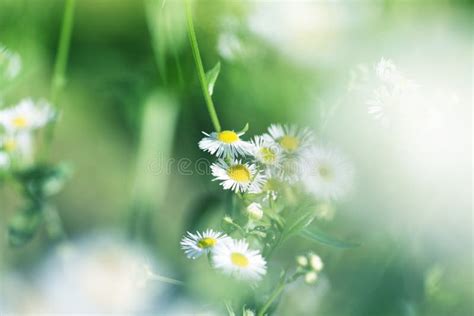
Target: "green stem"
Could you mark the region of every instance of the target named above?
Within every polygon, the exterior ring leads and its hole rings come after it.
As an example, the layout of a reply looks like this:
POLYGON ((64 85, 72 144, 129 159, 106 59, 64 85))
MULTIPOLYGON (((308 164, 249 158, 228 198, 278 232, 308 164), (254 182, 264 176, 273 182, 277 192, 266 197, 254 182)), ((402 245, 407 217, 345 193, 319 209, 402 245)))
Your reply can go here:
POLYGON ((208 90, 208 85, 205 72, 202 61, 195 32, 192 15, 190 0, 184 0, 186 13, 188 33, 189 39, 191 46, 194 59, 200 82, 202 90, 205 100, 210 117, 213 125, 216 132, 221 132, 221 126, 216 112, 215 107, 210 94, 208 90))
MULTIPOLYGON (((65 85, 66 81, 65 74, 68 60, 69 50, 74 19, 75 4, 76 0, 66 0, 63 16, 56 56, 55 61, 51 87, 50 98, 52 105, 56 107, 58 113, 60 109, 58 102, 59 95, 65 85)), ((40 154, 40 159, 46 159, 50 150, 51 143, 53 138, 55 126, 55 121, 53 121, 45 131, 43 148, 40 154)))
POLYGON ((280 295, 284 288, 285 288, 286 284, 285 276, 283 276, 280 281, 278 285, 274 290, 267 301, 259 311, 257 315, 258 316, 264 316, 266 311, 267 311, 275 299, 280 295))
POLYGON ((51 101, 55 107, 59 94, 66 83, 65 75, 67 64, 72 31, 74 18, 75 0, 66 0, 64 9, 63 18, 55 63, 51 91, 51 101))

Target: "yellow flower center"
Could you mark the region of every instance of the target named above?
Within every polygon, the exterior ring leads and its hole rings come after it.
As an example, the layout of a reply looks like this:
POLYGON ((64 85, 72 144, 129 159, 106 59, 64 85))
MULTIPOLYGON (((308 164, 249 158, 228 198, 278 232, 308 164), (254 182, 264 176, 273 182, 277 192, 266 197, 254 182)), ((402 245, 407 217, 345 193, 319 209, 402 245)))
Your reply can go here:
POLYGON ((247 257, 246 256, 242 254, 237 252, 233 252, 232 254, 231 252, 231 262, 236 266, 243 268, 247 267, 249 265, 249 261, 247 257))
POLYGON ((266 147, 264 147, 260 149, 260 151, 263 161, 267 163, 273 163, 276 159, 276 155, 274 151, 270 148, 266 147))
POLYGON ((205 238, 200 239, 197 244, 199 248, 204 249, 214 247, 217 242, 217 240, 213 238, 209 237, 205 237, 205 238))
POLYGON ((238 164, 240 165, 235 165, 230 167, 227 172, 229 177, 233 180, 237 182, 245 183, 250 181, 251 176, 250 172, 246 166, 244 165, 238 164))
POLYGON ((19 117, 15 117, 12 121, 13 125, 18 128, 23 128, 27 126, 28 124, 28 122, 26 118, 21 116, 17 116, 19 117))
POLYGON ((282 147, 283 148, 288 151, 293 151, 297 149, 299 145, 299 140, 295 137, 287 135, 285 135, 279 139, 279 143, 282 147))
POLYGON ((224 130, 226 131, 219 132, 217 136, 218 140, 224 143, 229 144, 233 143, 239 140, 239 136, 234 131, 224 130))
POLYGON ((333 176, 331 169, 327 166, 326 166, 323 165, 318 168, 318 172, 321 177, 326 180, 331 180, 333 176))
POLYGON ((13 139, 8 139, 4 142, 3 146, 6 152, 12 152, 16 149, 17 145, 16 141, 13 139))

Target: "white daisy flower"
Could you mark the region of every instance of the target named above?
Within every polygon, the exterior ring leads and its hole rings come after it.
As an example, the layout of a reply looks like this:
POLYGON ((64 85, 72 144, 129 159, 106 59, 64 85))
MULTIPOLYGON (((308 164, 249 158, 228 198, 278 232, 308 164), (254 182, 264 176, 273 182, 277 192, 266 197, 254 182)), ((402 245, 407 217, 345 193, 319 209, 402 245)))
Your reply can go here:
POLYGON ((8 134, 0 137, 0 149, 12 155, 18 155, 24 157, 32 155, 33 147, 33 141, 31 133, 25 132, 24 133, 12 134, 8 134))
POLYGON ((225 234, 220 232, 216 232, 211 229, 209 229, 203 232, 196 232, 195 234, 188 232, 183 238, 180 243, 182 248, 189 259, 195 259, 199 257, 203 254, 208 254, 216 246, 221 243, 226 241, 229 237, 225 234))
POLYGON ((299 157, 290 156, 283 160, 281 164, 278 167, 275 172, 276 178, 280 181, 291 185, 301 180, 302 171, 303 167, 301 158, 299 157))
POLYGON ((293 153, 298 152, 303 149, 308 147, 312 141, 313 137, 312 133, 307 129, 299 129, 293 125, 287 126, 289 125, 272 124, 268 129, 268 133, 275 142, 279 144, 283 151, 287 153, 293 153))
POLYGON ((19 104, 13 107, 0 110, 0 124, 4 126, 5 130, 12 133, 19 132, 24 132, 42 127, 52 120, 54 117, 54 111, 49 103, 43 100, 35 103, 31 98, 21 100, 19 104))
POLYGON ((307 191, 313 194, 316 198, 326 200, 342 198, 351 188, 353 177, 353 168, 339 152, 333 149, 327 148, 320 145, 313 148, 304 154, 303 184, 307 191))
POLYGON ((259 281, 266 273, 266 261, 261 255, 259 251, 249 249, 249 246, 247 242, 243 240, 231 240, 217 246, 213 252, 212 261, 214 267, 222 271, 226 274, 230 275, 239 279, 251 281, 259 281))
POLYGON ((229 130, 225 130, 220 132, 213 132, 209 134, 203 132, 204 135, 206 135, 199 143, 199 148, 210 153, 219 157, 228 157, 235 158, 239 155, 245 156, 246 155, 250 155, 252 152, 252 146, 249 142, 241 140, 240 137, 245 133, 241 132, 237 133, 237 132, 229 130))
POLYGON ((233 161, 228 165, 223 159, 220 159, 211 165, 211 170, 214 177, 213 181, 218 180, 222 181, 221 184, 225 190, 229 189, 237 193, 239 192, 260 193, 265 182, 266 177, 258 172, 257 168, 254 164, 244 163, 239 160, 233 161))
POLYGON ((6 79, 10 80, 14 78, 18 75, 21 70, 22 65, 21 60, 19 54, 13 52, 4 47, 5 46, 0 45, 0 75, 6 79))
POLYGON ((261 136, 255 136, 251 143, 253 146, 253 155, 257 161, 267 166, 273 167, 278 166, 281 161, 282 157, 281 148, 269 135, 265 134, 261 136))

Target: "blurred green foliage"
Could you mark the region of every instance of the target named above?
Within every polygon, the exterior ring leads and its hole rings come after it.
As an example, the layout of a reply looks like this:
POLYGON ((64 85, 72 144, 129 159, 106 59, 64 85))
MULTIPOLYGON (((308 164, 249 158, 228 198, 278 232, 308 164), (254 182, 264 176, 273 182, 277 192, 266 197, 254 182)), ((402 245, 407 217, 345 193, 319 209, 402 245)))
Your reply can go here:
MULTIPOLYGON (((206 156, 196 147, 202 132, 212 129, 200 90, 187 38, 180 1, 80 0, 77 6, 65 91, 60 101, 64 110, 54 138, 53 160, 71 162, 75 171, 64 192, 54 198, 67 233, 72 238, 96 230, 125 229, 130 222, 130 210, 145 209, 152 234, 144 237, 166 264, 173 267, 188 285, 175 295, 186 294, 208 304, 228 295, 237 295, 241 289, 236 285, 229 286, 201 262, 190 268, 179 248, 179 239, 187 228, 220 224, 218 220, 226 210, 220 189, 208 176, 178 174, 175 164, 167 175, 152 168, 160 159, 187 158, 193 161, 206 156), (150 110, 150 102, 155 102, 156 110, 150 110)), ((276 256, 283 264, 308 248, 314 248, 325 260, 324 284, 315 290, 301 284, 286 292, 279 310, 280 315, 472 315, 472 205, 470 201, 472 186, 468 175, 470 154, 462 158, 451 173, 436 169, 434 180, 425 174, 415 177, 399 158, 400 154, 389 140, 389 132, 380 132, 350 100, 345 100, 324 132, 327 141, 339 143, 353 157, 358 170, 358 190, 350 201, 336 206, 336 218, 332 221, 318 220, 320 228, 341 240, 360 240, 362 247, 336 250, 309 241, 294 243, 291 238, 276 256), (311 294, 309 301, 297 302, 300 291, 311 294), (462 189, 449 190, 446 185, 462 189)), ((331 39, 330 58, 318 61, 318 52, 314 53, 315 65, 308 66, 288 57, 276 47, 250 30, 246 23, 259 1, 195 0, 196 30, 205 66, 209 70, 220 60, 221 69, 213 95, 223 126, 237 130, 249 122, 251 134, 261 133, 271 122, 300 123, 318 129, 320 109, 335 103, 339 93, 344 93, 350 66, 389 54, 410 51, 411 56, 432 56, 426 68, 438 67, 442 48, 454 42, 449 58, 465 61, 463 75, 454 80, 468 91, 472 81, 472 1, 385 1, 352 3, 354 27, 342 29, 331 39), (236 21, 235 33, 241 37, 250 54, 230 61, 221 57, 216 48, 224 19, 236 21), (420 37, 431 44, 417 47, 420 37)), ((12 104, 23 96, 48 97, 63 1, 1 0, 0 5, 0 43, 22 54, 23 72, 14 84, 8 87, 2 104, 12 104)), ((23 249, 10 249, 4 237, 0 242, 1 274, 15 268, 26 272, 38 263, 48 246, 47 232, 41 232, 23 249)), ((15 230, 20 226, 34 230, 38 224, 34 218, 26 222, 19 208, 19 197, 12 189, 0 187, 0 231, 15 230)), ((456 136, 469 146, 467 132, 456 136)), ((299 3, 275 2, 274 6, 284 7, 299 3)), ((286 26, 275 20, 275 33, 286 26)), ((17 244, 31 236, 15 235, 17 244)), ((461 116, 472 111, 469 106, 461 109, 461 116)))

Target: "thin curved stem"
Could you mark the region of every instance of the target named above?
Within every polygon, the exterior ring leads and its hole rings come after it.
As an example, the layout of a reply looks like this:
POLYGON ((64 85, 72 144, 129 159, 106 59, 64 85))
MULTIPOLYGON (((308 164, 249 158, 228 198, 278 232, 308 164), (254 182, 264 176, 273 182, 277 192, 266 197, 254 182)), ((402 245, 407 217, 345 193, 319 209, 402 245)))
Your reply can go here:
POLYGON ((216 112, 215 107, 210 94, 208 90, 208 85, 205 72, 202 61, 195 32, 192 15, 190 0, 184 0, 186 14, 188 33, 189 39, 191 46, 193 55, 201 86, 207 107, 212 123, 216 132, 221 132, 221 126, 216 112))
MULTIPOLYGON (((66 77, 65 77, 68 59, 69 51, 74 19, 75 4, 77 0, 66 0, 61 27, 60 34, 54 68, 51 87, 50 98, 51 103, 57 110, 59 113, 60 108, 58 101, 59 95, 66 83, 66 77)), ((46 129, 43 147, 40 153, 40 159, 46 159, 49 152, 56 124, 54 120, 46 129)))
POLYGON ((283 276, 278 285, 274 290, 267 301, 259 311, 257 315, 258 316, 264 316, 266 312, 274 301, 281 293, 285 287, 286 286, 286 282, 285 277, 284 278, 283 276))
POLYGON ((56 106, 57 99, 61 90, 64 86, 66 81, 65 76, 68 59, 71 36, 73 27, 74 17, 75 4, 76 0, 66 0, 63 18, 57 52, 55 63, 53 76, 51 90, 51 102, 56 106))

